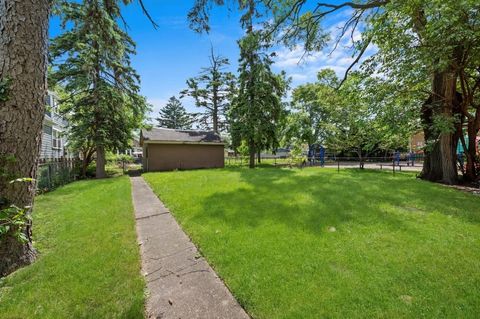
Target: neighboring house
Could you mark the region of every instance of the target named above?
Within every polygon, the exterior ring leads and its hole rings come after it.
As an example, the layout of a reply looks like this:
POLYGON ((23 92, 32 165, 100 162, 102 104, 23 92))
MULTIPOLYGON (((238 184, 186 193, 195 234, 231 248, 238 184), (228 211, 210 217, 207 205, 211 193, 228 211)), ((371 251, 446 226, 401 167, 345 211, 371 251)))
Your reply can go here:
POLYGON ((423 131, 420 131, 410 137, 410 142, 409 144, 410 152, 419 153, 423 153, 423 150, 425 146, 425 139, 423 131))
MULTIPOLYGON (((423 131, 419 131, 410 138, 410 151, 412 152, 419 153, 423 153, 423 150, 425 146, 425 140, 423 131)), ((463 152, 463 145, 462 147, 460 140, 457 145, 457 153, 459 152, 463 152)), ((480 140, 480 135, 478 136, 477 137, 477 141, 476 145, 477 149, 477 152, 479 152, 480 140)), ((468 141, 468 136, 465 136, 465 140, 468 141)))
POLYGON ((64 157, 69 157, 66 147, 67 143, 66 136, 66 129, 68 124, 64 117, 59 114, 59 109, 58 98, 54 93, 49 91, 46 100, 46 108, 42 130, 42 140, 40 154, 40 159, 56 159, 64 157))
POLYGON ((133 157, 134 158, 142 158, 143 154, 143 149, 140 145, 140 144, 139 140, 135 139, 134 139, 132 143, 132 147, 121 151, 117 150, 117 154, 119 155, 120 154, 129 155, 133 157))
POLYGON ((213 132, 190 130, 179 130, 160 128, 153 128, 150 130, 141 130, 140 144, 143 148, 143 167, 144 171, 160 171, 180 169, 213 168, 219 168, 224 167, 224 143, 219 135, 213 132))

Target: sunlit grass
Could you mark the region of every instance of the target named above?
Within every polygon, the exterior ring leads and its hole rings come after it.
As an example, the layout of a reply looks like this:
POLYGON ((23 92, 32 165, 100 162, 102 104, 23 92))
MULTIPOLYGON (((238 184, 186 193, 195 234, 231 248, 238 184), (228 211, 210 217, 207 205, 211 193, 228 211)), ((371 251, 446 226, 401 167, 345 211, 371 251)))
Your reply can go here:
POLYGON ((129 178, 122 177, 96 181, 76 182, 37 198, 34 210, 34 233, 35 245, 39 253, 38 260, 32 265, 20 270, 0 283, 0 318, 143 318, 144 297, 143 295, 144 283, 140 273, 140 259, 135 230, 129 178))
POLYGON ((319 168, 295 169, 266 168, 254 169, 228 169, 149 173, 144 176, 224 280, 240 302, 254 318, 453 318, 477 318, 480 311, 480 198, 441 186, 417 180, 413 174, 370 171, 323 169, 319 168))

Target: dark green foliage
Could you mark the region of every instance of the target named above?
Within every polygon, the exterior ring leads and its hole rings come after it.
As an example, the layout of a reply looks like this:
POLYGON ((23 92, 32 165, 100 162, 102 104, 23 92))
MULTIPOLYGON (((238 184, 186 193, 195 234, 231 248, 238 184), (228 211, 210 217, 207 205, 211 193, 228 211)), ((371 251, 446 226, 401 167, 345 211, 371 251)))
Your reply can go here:
POLYGON ((254 168, 254 155, 264 149, 276 148, 278 144, 279 123, 284 111, 281 99, 286 92, 289 83, 285 78, 285 74, 276 75, 271 70, 272 59, 265 51, 271 46, 262 30, 254 30, 253 23, 260 15, 257 10, 255 1, 251 0, 239 3, 241 9, 245 11, 241 18, 241 24, 247 34, 239 42, 240 52, 238 86, 238 91, 229 114, 231 123, 232 145, 237 148, 244 139, 249 148, 250 168, 254 168))
POLYGON ((283 73, 279 75, 274 74, 270 68, 272 62, 268 55, 262 52, 261 39, 261 33, 251 33, 244 38, 239 42, 241 50, 239 73, 239 81, 238 93, 232 104, 231 112, 229 113, 231 122, 232 142, 234 146, 239 146, 242 140, 245 140, 249 146, 251 152, 255 152, 264 149, 276 148, 278 145, 278 132, 279 122, 283 114, 284 109, 281 100, 286 91, 287 83, 283 73))
MULTIPOLYGON (((19 207, 12 203, 0 203, 0 242, 7 240, 10 236, 23 243, 29 242, 25 232, 26 228, 31 222, 30 207, 19 207)), ((18 179, 10 181, 10 184, 17 183, 31 183, 33 180, 30 178, 18 178, 18 179)))
POLYGON ((9 88, 11 81, 12 80, 1 78, 0 79, 0 102, 4 102, 8 100, 9 96, 9 88))
POLYGON ((39 165, 37 172, 37 193, 44 193, 50 191, 74 181, 75 179, 79 178, 80 174, 80 162, 76 160, 63 160, 65 161, 51 162, 43 163, 39 165))
POLYGON ((71 128, 69 133, 72 146, 81 152, 86 152, 90 149, 100 147, 106 150, 121 149, 126 148, 132 139, 132 130, 140 126, 148 107, 144 97, 139 95, 139 77, 131 65, 130 56, 136 52, 134 42, 118 24, 120 17, 120 4, 115 1, 92 0, 81 3, 63 3, 60 12, 65 32, 53 40, 50 47, 50 52, 53 65, 52 82, 62 84, 66 92, 62 105, 64 113, 68 116, 71 128))
POLYGON ((192 8, 188 14, 188 18, 190 22, 190 27, 197 32, 201 33, 202 32, 207 32, 210 30, 209 21, 209 11, 211 7, 211 4, 220 5, 224 5, 225 1, 223 0, 195 0, 194 4, 192 8))
POLYGON ((167 104, 159 111, 159 117, 156 119, 159 127, 174 129, 191 129, 195 119, 194 115, 188 113, 179 100, 173 95, 169 100, 167 104))

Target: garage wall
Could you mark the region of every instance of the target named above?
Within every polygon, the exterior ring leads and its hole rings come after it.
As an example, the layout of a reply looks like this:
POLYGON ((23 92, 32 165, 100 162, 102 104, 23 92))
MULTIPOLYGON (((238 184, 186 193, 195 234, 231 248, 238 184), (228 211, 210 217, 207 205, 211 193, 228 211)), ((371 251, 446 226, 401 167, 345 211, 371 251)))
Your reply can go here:
POLYGON ((219 168, 224 167, 224 145, 212 145, 176 144, 146 144, 144 152, 144 170, 153 171, 160 171, 180 169, 211 168, 219 168), (145 154, 149 154, 146 159, 145 154))

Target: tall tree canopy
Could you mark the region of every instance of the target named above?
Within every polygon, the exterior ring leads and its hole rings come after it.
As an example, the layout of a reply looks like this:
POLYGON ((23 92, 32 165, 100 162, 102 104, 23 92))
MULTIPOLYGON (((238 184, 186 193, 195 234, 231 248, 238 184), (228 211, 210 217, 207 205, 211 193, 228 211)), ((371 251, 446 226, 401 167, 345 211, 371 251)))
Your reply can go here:
POLYGON ((335 101, 338 95, 335 91, 335 86, 338 86, 338 80, 332 69, 326 69, 318 72, 318 82, 301 85, 295 88, 292 93, 291 111, 287 119, 287 123, 285 127, 285 138, 287 143, 293 137, 298 138, 300 141, 309 145, 318 144, 324 144, 332 129, 330 120, 334 110, 332 106, 336 104, 335 101))
POLYGON ((63 4, 60 11, 63 26, 68 29, 52 41, 50 48, 53 70, 52 80, 56 83, 62 83, 69 96, 64 111, 69 117, 71 128, 71 137, 83 139, 83 146, 93 140, 96 153, 96 178, 105 177, 105 152, 109 150, 127 148, 132 138, 132 130, 140 126, 148 107, 144 98, 139 95, 139 77, 131 66, 130 56, 135 53, 133 41, 118 24, 120 13, 119 3, 101 0, 89 0, 81 3, 72 2, 63 4))
POLYGON ((173 95, 168 101, 166 105, 159 111, 159 117, 157 118, 158 126, 166 128, 175 129, 191 129, 192 125, 195 121, 195 115, 188 113, 185 108, 180 101, 173 95))
POLYGON ((354 64, 359 62, 371 43, 375 44, 378 50, 374 57, 368 60, 366 66, 371 71, 380 71, 396 83, 398 91, 403 92, 407 90, 416 95, 420 93, 424 94, 422 117, 427 146, 425 150, 426 156, 422 176, 429 180, 456 183, 457 173, 455 162, 455 150, 458 140, 462 135, 462 122, 468 123, 470 135, 476 134, 478 127, 475 113, 477 102, 471 98, 477 82, 472 72, 478 59, 479 47, 479 30, 478 17, 480 4, 473 0, 449 0, 445 1, 415 0, 404 1, 382 0, 372 0, 353 2, 327 3, 318 2, 313 6, 306 6, 312 2, 300 0, 288 1, 279 0, 265 2, 275 15, 272 32, 279 31, 281 26, 288 26, 278 35, 287 43, 304 43, 306 50, 314 50, 325 46, 325 35, 321 29, 322 18, 328 15, 349 8, 350 14, 340 32, 339 38, 350 33, 353 39, 354 32, 362 32, 361 40, 353 41, 352 50, 355 56, 354 64))
MULTIPOLYGON (((242 14, 240 21, 242 27, 245 31, 245 35, 239 42, 240 52, 238 86, 238 91, 233 101, 229 115, 229 121, 231 126, 232 142, 234 147, 239 147, 244 140, 247 144, 249 149, 250 165, 252 169, 255 165, 255 154, 263 149, 274 148, 278 145, 279 126, 284 107, 281 100, 285 94, 289 83, 285 78, 285 74, 276 75, 271 70, 272 61, 267 52, 271 44, 266 33, 254 28, 254 24, 262 16, 258 8, 262 7, 262 1, 252 0, 238 0, 237 5, 242 14)), ((192 29, 200 32, 209 30, 209 10, 211 4, 224 5, 224 0, 196 0, 192 9, 189 14, 192 29)))
POLYGON ((235 76, 230 72, 224 71, 229 64, 228 59, 215 54, 212 47, 210 58, 210 66, 202 69, 199 75, 193 78, 187 80, 188 89, 182 91, 182 96, 190 96, 194 98, 196 106, 206 110, 198 119, 205 129, 211 129, 216 132, 225 131, 227 128, 227 120, 226 116, 230 105, 236 90, 235 85, 235 76))
POLYGON ((230 114, 232 133, 232 141, 234 146, 240 145, 241 141, 245 140, 249 148, 250 168, 255 167, 255 155, 263 149, 276 148, 278 144, 279 125, 283 110, 282 98, 286 92, 288 84, 284 73, 277 75, 272 72, 270 67, 273 62, 265 51, 269 46, 261 30, 254 30, 253 24, 255 18, 259 16, 254 0, 241 2, 241 7, 245 12, 241 19, 241 23, 247 34, 239 42, 240 51, 239 68, 239 86, 237 95, 233 102, 230 114))
POLYGON ((378 150, 389 151, 406 147, 408 137, 418 129, 419 123, 417 114, 419 107, 418 100, 406 101, 394 93, 394 87, 389 83, 381 79, 367 76, 359 72, 353 72, 344 82, 342 86, 338 87, 340 81, 332 70, 326 69, 319 72, 317 82, 299 86, 293 91, 292 111, 289 115, 286 138, 287 143, 291 140, 299 140, 309 144, 320 143, 333 151, 339 152, 344 151, 356 153, 362 164, 365 157, 378 150))

